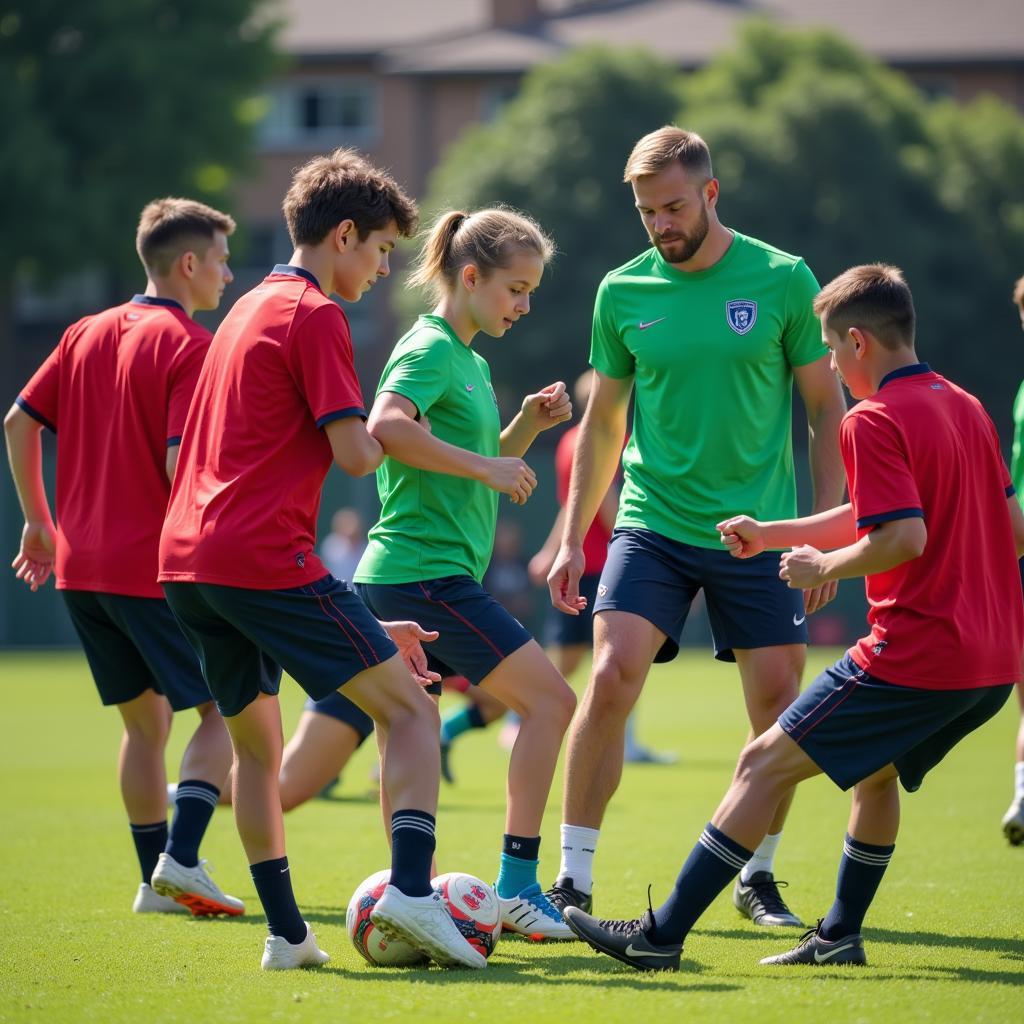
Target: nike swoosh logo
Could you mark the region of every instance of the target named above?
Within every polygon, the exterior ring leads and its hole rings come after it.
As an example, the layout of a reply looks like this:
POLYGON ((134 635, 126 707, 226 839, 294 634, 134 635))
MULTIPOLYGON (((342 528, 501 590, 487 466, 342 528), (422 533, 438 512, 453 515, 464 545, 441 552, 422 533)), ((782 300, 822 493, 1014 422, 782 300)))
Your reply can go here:
POLYGON ((663 953, 650 950, 639 950, 634 948, 631 942, 626 948, 624 952, 631 957, 644 956, 673 957, 675 953, 663 953))
POLYGON ((796 626, 803 624, 806 618, 806 614, 798 618, 795 614, 793 617, 793 624, 796 626))
POLYGON ((644 330, 667 319, 667 317, 663 317, 647 322, 640 321, 638 326, 640 330, 644 330))
POLYGON ((848 943, 822 954, 819 953, 818 949, 814 949, 814 958, 816 963, 823 963, 845 950, 854 948, 855 943, 848 943))

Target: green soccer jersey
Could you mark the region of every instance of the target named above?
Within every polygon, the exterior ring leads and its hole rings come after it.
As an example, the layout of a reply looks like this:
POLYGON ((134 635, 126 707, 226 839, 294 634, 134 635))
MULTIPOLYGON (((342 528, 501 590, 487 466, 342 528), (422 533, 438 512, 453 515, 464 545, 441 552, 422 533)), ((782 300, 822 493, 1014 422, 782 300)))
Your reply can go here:
POLYGON ((746 514, 762 520, 790 518, 797 514, 791 437, 792 369, 828 356, 812 306, 819 285, 803 260, 737 233, 722 259, 708 269, 686 274, 666 262, 654 247, 606 276, 599 288, 595 307, 590 362, 599 372, 614 378, 634 377, 633 431, 623 455, 624 479, 616 526, 648 529, 678 541, 706 548, 721 548, 715 524, 728 515, 746 514))
POLYGON ((1013 438, 1010 471, 1011 478, 1019 501, 1024 507, 1024 382, 1022 382, 1017 394, 1013 408, 1014 433, 1013 438))
MULTIPOLYGON (((377 471, 377 485, 382 507, 380 519, 370 531, 368 545, 354 575, 354 581, 368 583, 406 583, 464 574, 481 581, 490 560, 497 517, 498 493, 476 480, 416 469, 386 457, 377 471)), ((376 393, 393 392, 413 402, 420 414, 429 417, 431 433, 441 440, 490 458, 500 455, 500 418, 486 360, 460 341, 443 318, 424 314, 397 344, 383 373, 376 393)))

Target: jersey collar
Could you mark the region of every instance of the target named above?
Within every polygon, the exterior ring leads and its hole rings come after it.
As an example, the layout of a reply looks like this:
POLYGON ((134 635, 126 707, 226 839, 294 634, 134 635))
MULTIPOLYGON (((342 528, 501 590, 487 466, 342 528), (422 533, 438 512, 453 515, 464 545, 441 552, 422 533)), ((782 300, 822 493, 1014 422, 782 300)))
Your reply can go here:
POLYGON ((322 291, 322 289, 316 276, 304 268, 286 264, 276 264, 272 270, 272 274, 280 274, 300 277, 305 279, 322 291))
POLYGON ((138 304, 178 309, 184 312, 184 308, 180 303, 173 299, 141 294, 135 294, 130 301, 134 304, 138 304))
POLYGON ((902 367, 890 372, 883 377, 878 386, 879 390, 887 383, 895 379, 923 374, 932 372, 929 364, 921 362, 902 367))

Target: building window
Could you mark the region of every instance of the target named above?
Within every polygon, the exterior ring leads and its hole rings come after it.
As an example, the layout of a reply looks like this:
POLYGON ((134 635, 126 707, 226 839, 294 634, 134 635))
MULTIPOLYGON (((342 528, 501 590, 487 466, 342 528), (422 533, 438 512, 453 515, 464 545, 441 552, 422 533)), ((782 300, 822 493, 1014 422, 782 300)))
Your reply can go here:
POLYGON ((316 147, 339 144, 371 145, 375 138, 377 130, 376 97, 372 83, 364 78, 339 78, 322 80, 294 79, 281 82, 272 88, 269 98, 271 107, 261 126, 261 141, 266 148, 304 146, 316 147))

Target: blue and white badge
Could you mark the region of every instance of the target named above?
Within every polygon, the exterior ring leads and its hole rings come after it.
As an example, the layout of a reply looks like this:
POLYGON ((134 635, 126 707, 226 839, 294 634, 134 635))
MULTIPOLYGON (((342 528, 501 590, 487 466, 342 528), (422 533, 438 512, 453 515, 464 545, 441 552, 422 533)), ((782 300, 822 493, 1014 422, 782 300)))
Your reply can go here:
POLYGON ((740 299, 728 301, 726 305, 727 320, 732 330, 739 335, 743 335, 749 332, 757 321, 757 302, 750 300, 740 299))

